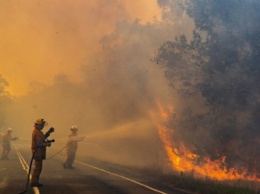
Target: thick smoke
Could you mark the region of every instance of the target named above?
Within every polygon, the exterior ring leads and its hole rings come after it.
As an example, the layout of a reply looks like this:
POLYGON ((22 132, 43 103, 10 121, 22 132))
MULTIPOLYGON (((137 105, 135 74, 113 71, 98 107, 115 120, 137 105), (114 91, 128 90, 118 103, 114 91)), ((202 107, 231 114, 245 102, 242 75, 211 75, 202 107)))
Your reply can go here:
POLYGON ((100 46, 102 50, 86 60, 81 68, 81 76, 85 79, 78 83, 73 83, 69 80, 68 75, 63 74, 55 75, 52 86, 47 86, 40 82, 32 82, 30 86, 30 93, 23 97, 18 97, 14 99, 12 105, 9 107, 7 123, 13 127, 15 134, 23 138, 30 138, 33 123, 37 117, 43 117, 48 121, 49 127, 53 126, 56 130, 52 137, 58 139, 54 146, 58 145, 62 146, 69 131, 70 126, 75 125, 79 126, 79 135, 86 135, 86 141, 81 143, 79 156, 84 157, 93 157, 116 162, 134 165, 147 166, 154 166, 159 164, 161 160, 158 154, 163 150, 154 125, 150 118, 149 112, 155 107, 154 99, 158 98, 164 101, 171 101, 171 96, 167 82, 160 68, 153 63, 152 59, 157 49, 164 42, 183 32, 177 28, 178 24, 171 24, 158 21, 151 23, 143 24, 137 19, 131 22, 124 21, 118 22, 113 32, 103 37, 100 41, 100 46))
MULTIPOLYGON (((162 7, 163 20, 144 24, 139 20, 118 22, 113 32, 102 38, 98 47, 101 51, 89 57, 86 36, 83 29, 77 31, 77 26, 72 26, 77 32, 74 41, 66 42, 61 45, 68 45, 66 52, 68 58, 59 60, 62 55, 58 52, 55 69, 65 60, 83 63, 80 70, 82 79, 79 83, 70 82, 70 75, 62 74, 55 75, 52 86, 39 82, 31 82, 30 91, 26 96, 14 98, 4 113, 5 123, 1 122, 3 128, 13 127, 15 134, 23 138, 30 138, 33 123, 38 116, 46 119, 50 126, 54 126, 56 130, 52 137, 57 139, 56 149, 64 145, 70 126, 75 125, 79 126, 79 135, 85 135, 86 139, 79 147, 79 157, 92 157, 120 163, 144 166, 154 166, 163 161, 160 157, 161 143, 157 136, 156 130, 149 116, 149 111, 155 108, 155 98, 166 104, 171 103, 174 107, 175 113, 168 125, 174 129, 174 136, 171 140, 177 143, 183 142, 193 151, 202 156, 210 156, 213 161, 227 155, 227 166, 232 167, 237 165, 248 167, 247 163, 253 167, 259 169, 256 165, 259 155, 259 133, 257 129, 259 125, 259 109, 251 107, 259 107, 259 90, 249 84, 244 87, 250 89, 250 94, 246 97, 248 103, 245 109, 234 108, 237 103, 235 98, 223 98, 225 103, 231 106, 227 109, 225 107, 217 108, 216 101, 210 101, 220 94, 211 93, 207 90, 210 84, 215 84, 221 93, 223 86, 232 87, 226 83, 242 86, 250 76, 244 74, 247 67, 242 65, 250 62, 249 56, 258 52, 252 51, 252 42, 243 42, 244 38, 259 29, 256 22, 259 16, 250 14, 250 3, 235 4, 235 9, 228 9, 233 17, 225 18, 214 9, 216 5, 199 1, 185 1, 159 0, 158 4, 162 7), (180 47, 186 45, 181 58, 175 58, 181 55, 171 55, 175 52, 161 52, 162 55, 156 56, 157 49, 164 51, 165 45, 172 46, 171 41, 183 34, 187 37, 178 38, 176 45, 180 47), (229 53, 225 59, 220 55, 204 55, 212 45, 219 46, 215 49, 222 50, 221 44, 230 43, 221 54, 229 53), (207 32, 214 32, 215 37, 222 37, 217 44, 207 45, 207 32), (172 69, 166 71, 166 78, 158 63, 166 62, 177 65, 172 69), (237 47, 239 52, 234 63, 234 54, 229 52, 231 43, 240 40, 237 47), (192 64, 201 65, 201 61, 205 64, 212 64, 212 74, 205 74, 205 66, 199 67, 192 64), (218 69, 225 68, 230 60, 233 66, 237 61, 241 66, 228 67, 228 71, 222 72, 218 69), (86 55, 86 61, 75 59, 73 53, 79 51, 81 56, 86 55), (191 40, 195 48, 200 48, 200 52, 190 49, 191 40), (200 32, 200 36, 192 32, 196 27, 200 32), (241 10, 246 14, 246 18, 239 15, 241 10), (185 8, 188 13, 184 12, 181 8, 185 8), (207 17, 211 14, 218 17, 207 17), (83 43, 75 45, 75 41, 83 43), (209 99, 208 93, 213 95, 209 99)), ((67 22, 59 23, 67 34, 72 27, 67 22)), ((77 25, 82 25, 79 15, 76 15, 77 25)), ((60 15, 52 15, 51 18, 56 18, 59 22, 60 15)), ((225 2, 216 1, 217 6, 225 2)), ((125 14, 123 10, 117 15, 125 14)), ((237 96, 234 89, 233 96, 237 96)), ((230 96, 227 91, 226 97, 230 96)))
MULTIPOLYGON (((172 13, 178 4, 182 6, 189 16, 193 18, 196 26, 196 30, 190 42, 183 36, 164 44, 159 50, 159 54, 157 59, 165 68, 166 72, 166 76, 170 82, 173 89, 182 101, 177 109, 169 126, 175 129, 175 136, 172 141, 184 141, 189 148, 201 156, 208 156, 214 161, 225 157, 225 164, 228 169, 234 167, 241 170, 247 169, 251 173, 255 173, 259 172, 259 129, 259 43, 259 23, 260 15, 258 10, 260 6, 259 1, 206 1, 202 0, 196 1, 177 1, 165 0, 159 2, 162 7, 172 13), (197 106, 199 101, 201 106, 197 106)), ((169 19, 170 14, 167 14, 169 19)))

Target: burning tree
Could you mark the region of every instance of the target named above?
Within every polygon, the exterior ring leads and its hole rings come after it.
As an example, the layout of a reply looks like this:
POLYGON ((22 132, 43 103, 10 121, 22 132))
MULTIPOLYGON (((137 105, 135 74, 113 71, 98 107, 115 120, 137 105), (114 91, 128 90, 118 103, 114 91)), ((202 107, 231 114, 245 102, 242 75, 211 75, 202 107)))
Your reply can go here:
MULTIPOLYGON (((184 35, 166 43, 159 48, 157 57, 155 59, 164 69, 170 85, 175 92, 183 99, 195 102, 199 97, 204 102, 204 106, 199 111, 190 106, 183 106, 168 119, 166 126, 175 132, 172 138, 178 148, 182 141, 197 157, 197 161, 208 158, 210 162, 217 162, 222 161, 219 167, 227 172, 242 174, 244 178, 253 174, 256 176, 255 180, 259 180, 260 164, 259 166, 260 156, 260 133, 259 129, 260 123, 260 67, 259 63, 260 59, 260 12, 259 14, 260 2, 257 0, 246 1, 240 0, 220 0, 216 1, 200 0, 186 0, 182 1, 158 0, 159 4, 163 7, 168 7, 172 9, 176 6, 176 2, 182 6, 184 12, 194 19, 195 27, 193 36, 190 40, 184 35)), ((237 179, 242 178, 237 175, 237 179)))

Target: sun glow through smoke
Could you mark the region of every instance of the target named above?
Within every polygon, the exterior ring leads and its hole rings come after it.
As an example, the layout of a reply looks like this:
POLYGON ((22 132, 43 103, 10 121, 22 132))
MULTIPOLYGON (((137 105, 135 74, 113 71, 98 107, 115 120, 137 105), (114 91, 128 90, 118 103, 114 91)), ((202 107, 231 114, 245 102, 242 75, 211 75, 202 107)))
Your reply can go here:
POLYGON ((47 1, 26 0, 28 1, 21 3, 14 1, 0 1, 0 20, 1 24, 0 35, 0 58, 1 62, 0 69, 0 74, 9 81, 9 86, 5 89, 12 94, 18 96, 27 94, 30 83, 36 81, 47 85, 51 85, 54 77, 58 74, 66 74, 70 80, 76 83, 82 81, 82 76, 80 70, 82 64, 90 63, 89 60, 94 53, 100 51, 100 39, 104 36, 113 32, 116 24, 121 21, 133 21, 138 19, 142 23, 153 22, 155 18, 160 19, 161 11, 156 1, 144 0, 140 1, 118 0, 109 1, 97 0, 91 0, 87 1, 81 0, 74 1, 74 0, 63 1, 59 0, 47 1))

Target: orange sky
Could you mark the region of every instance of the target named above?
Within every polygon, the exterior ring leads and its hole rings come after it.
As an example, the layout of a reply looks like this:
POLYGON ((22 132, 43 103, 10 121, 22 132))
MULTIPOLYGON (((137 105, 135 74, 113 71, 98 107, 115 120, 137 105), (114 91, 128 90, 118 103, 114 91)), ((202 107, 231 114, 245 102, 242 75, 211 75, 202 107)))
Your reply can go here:
POLYGON ((51 84, 54 76, 60 73, 66 74, 71 81, 81 81, 81 75, 79 69, 82 64, 87 64, 88 57, 92 55, 99 48, 98 43, 102 36, 113 31, 116 22, 123 20, 127 20, 132 21, 138 18, 144 23, 149 21, 153 21, 154 17, 160 18, 160 11, 155 0, 111 0, 107 1, 101 0, 47 0, 43 1, 33 0, 28 0, 24 1, 0 1, 0 67, 0 73, 9 83, 8 91, 13 95, 23 95, 27 93, 30 81, 38 81, 47 84, 51 84))

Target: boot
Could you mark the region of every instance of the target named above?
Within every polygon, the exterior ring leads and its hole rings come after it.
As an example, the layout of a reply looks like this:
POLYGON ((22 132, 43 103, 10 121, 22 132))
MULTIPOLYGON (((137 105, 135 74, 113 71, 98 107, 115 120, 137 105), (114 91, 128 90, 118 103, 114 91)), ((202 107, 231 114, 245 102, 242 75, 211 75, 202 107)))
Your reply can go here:
POLYGON ((67 167, 66 163, 63 163, 63 168, 66 169, 67 167))

